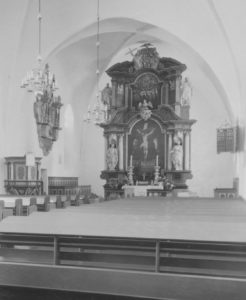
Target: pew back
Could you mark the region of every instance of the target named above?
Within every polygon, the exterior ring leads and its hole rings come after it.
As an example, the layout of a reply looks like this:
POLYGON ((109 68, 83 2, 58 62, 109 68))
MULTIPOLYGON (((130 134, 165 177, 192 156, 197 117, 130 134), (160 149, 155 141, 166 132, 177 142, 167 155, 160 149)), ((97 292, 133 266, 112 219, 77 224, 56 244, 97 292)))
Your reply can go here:
POLYGON ((5 218, 5 217, 14 215, 21 216, 21 215, 26 216, 37 210, 36 198, 35 197, 25 196, 18 199, 14 196, 8 196, 10 195, 6 196, 1 196, 1 200, 3 203, 3 210, 2 217, 5 218))

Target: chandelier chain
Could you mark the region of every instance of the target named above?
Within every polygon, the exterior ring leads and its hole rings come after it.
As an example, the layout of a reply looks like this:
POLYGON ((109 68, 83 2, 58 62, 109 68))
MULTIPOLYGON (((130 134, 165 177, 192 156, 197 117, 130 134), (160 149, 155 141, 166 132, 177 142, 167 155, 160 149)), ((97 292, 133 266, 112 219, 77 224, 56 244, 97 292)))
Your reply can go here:
POLYGON ((42 60, 41 53, 42 47, 41 49, 41 44, 42 28, 42 21, 41 6, 41 0, 37 0, 39 1, 38 10, 38 21, 39 27, 38 48, 38 60, 40 61, 42 60))
POLYGON ((99 8, 100 10, 99 4, 99 0, 97 0, 97 38, 96 43, 97 59, 97 64, 96 68, 97 68, 96 72, 97 82, 97 101, 99 97, 99 81, 100 71, 99 67, 100 51, 100 21, 99 8))
POLYGON ((108 118, 108 108, 101 100, 101 93, 99 88, 100 72, 100 0, 97 0, 96 25, 96 100, 92 109, 91 108, 89 104, 88 107, 87 113, 84 117, 84 121, 89 123, 90 121, 94 121, 95 124, 99 124, 103 122, 106 122, 108 118))

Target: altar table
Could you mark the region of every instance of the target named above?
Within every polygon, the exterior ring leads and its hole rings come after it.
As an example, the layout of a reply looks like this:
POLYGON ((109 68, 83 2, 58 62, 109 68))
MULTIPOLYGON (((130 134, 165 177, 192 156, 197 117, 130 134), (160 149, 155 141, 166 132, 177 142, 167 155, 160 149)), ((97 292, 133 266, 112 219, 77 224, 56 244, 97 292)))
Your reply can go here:
POLYGON ((162 185, 127 185, 123 186, 125 198, 137 196, 144 196, 144 197, 148 196, 148 190, 155 190, 162 191, 163 189, 162 185))

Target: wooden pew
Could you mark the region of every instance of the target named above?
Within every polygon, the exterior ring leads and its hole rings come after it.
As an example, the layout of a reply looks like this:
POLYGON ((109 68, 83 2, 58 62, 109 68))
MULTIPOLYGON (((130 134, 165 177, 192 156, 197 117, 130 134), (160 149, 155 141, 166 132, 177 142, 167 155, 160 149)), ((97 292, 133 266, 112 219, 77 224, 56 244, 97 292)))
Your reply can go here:
POLYGON ((57 201, 57 196, 55 195, 49 195, 49 202, 51 206, 51 209, 55 208, 54 209, 58 207, 56 207, 57 203, 56 205, 57 201))
POLYGON ((73 195, 73 199, 71 196, 71 206, 79 206, 86 203, 85 201, 85 197, 84 195, 76 194, 77 195, 73 195))
POLYGON ((56 200, 56 208, 65 208, 71 205, 71 200, 69 196, 63 195, 57 195, 56 200))
POLYGON ((27 197, 23 198, 23 208, 22 215, 27 216, 32 213, 32 212, 37 211, 37 201, 36 197, 27 197))
POLYGON ((2 200, 0 200, 0 222, 3 218, 4 205, 4 201, 2 200))
POLYGON ((16 201, 18 196, 12 195, 1 195, 0 198, 3 201, 4 205, 4 217, 10 216, 13 215, 21 215, 26 216, 35 211, 37 211, 36 198, 31 196, 21 196, 22 204, 18 200, 16 205, 16 201))
POLYGON ((8 216, 19 216, 23 215, 23 200, 19 198, 20 199, 16 199, 16 195, 14 198, 10 197, 5 197, 4 199, 2 196, 0 200, 2 200, 4 201, 3 218, 7 217, 8 216))
POLYGON ((49 209, 55 208, 54 203, 50 203, 50 196, 36 196, 37 198, 37 210, 40 211, 46 211, 44 212, 51 210, 49 209))
POLYGON ((64 200, 65 204, 64 202, 65 207, 70 206, 71 206, 71 196, 69 195, 65 195, 61 197, 65 197, 65 202, 64 200))

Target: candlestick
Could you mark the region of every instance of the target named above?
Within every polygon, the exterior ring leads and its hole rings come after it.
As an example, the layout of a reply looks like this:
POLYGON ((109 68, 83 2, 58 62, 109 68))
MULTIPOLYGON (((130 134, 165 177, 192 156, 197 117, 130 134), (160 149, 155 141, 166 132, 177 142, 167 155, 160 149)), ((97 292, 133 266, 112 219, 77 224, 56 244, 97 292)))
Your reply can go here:
POLYGON ((157 154, 156 159, 156 166, 158 166, 158 160, 159 158, 157 154))
POLYGON ((130 159, 130 167, 134 166, 133 165, 133 158, 131 154, 130 159))
POLYGON ((133 177, 134 173, 133 175, 133 167, 131 166, 129 166, 128 171, 128 179, 129 185, 133 185, 134 184, 133 177))

